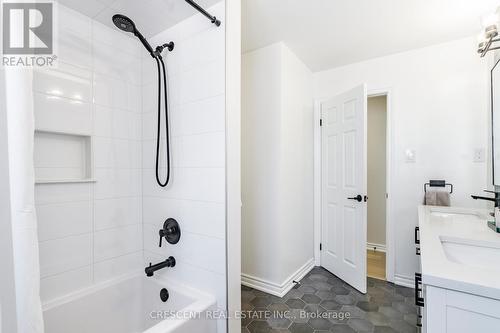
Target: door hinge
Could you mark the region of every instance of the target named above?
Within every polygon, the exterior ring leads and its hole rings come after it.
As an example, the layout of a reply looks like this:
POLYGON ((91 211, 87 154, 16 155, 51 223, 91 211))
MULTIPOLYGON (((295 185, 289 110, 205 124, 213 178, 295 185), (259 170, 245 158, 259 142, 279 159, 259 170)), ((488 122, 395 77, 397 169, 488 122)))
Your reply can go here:
POLYGON ((322 126, 322 120, 321 118, 319 124, 320 122, 320 126, 322 126))
POLYGON ((321 252, 322 248, 322 243, 321 242, 319 247, 321 252))

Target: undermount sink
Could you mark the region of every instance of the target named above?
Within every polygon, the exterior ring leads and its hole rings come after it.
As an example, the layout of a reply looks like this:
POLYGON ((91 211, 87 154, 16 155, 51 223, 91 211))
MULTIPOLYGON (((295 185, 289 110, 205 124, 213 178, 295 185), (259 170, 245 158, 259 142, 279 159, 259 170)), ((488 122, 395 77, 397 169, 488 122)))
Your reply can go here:
POLYGON ((447 210, 447 211, 436 210, 432 210, 430 213, 431 216, 444 218, 451 217, 462 217, 482 219, 480 215, 473 212, 459 211, 451 211, 447 210))
POLYGON ((500 271, 500 244, 495 243, 483 242, 457 238, 445 237, 440 237, 440 238, 443 249, 446 256, 449 261, 471 267, 500 271))

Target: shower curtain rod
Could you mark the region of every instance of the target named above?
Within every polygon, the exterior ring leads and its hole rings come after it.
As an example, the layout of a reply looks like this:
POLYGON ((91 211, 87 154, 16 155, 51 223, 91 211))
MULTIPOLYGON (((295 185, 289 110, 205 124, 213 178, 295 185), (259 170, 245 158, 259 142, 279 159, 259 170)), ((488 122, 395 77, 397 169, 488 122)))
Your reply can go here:
POLYGON ((211 15, 199 5, 195 2, 192 0, 184 0, 202 14, 206 17, 214 24, 217 26, 220 26, 221 22, 216 17, 211 15))

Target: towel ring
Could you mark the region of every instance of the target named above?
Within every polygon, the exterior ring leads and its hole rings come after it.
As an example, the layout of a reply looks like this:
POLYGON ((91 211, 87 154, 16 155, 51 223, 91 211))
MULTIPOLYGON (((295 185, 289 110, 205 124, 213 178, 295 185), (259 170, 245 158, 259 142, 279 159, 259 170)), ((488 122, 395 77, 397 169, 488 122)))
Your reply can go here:
POLYGON ((448 193, 452 194, 453 192, 453 184, 448 183, 447 184, 445 180, 430 180, 429 182, 424 184, 424 190, 425 194, 427 191, 427 187, 444 187, 449 186, 450 188, 450 192, 448 193))

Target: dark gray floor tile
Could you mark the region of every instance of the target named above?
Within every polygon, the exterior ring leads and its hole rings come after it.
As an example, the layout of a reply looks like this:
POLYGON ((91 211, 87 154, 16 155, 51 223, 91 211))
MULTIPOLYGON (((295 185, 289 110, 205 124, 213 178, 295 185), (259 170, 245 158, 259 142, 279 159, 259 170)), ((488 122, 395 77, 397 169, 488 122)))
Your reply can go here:
POLYGON ((316 293, 316 289, 310 285, 302 285, 298 288, 299 290, 299 291, 305 294, 312 294, 316 293))
POLYGON ((349 319, 348 324, 348 325, 352 328, 357 332, 361 333, 361 332, 365 333, 366 332, 373 332, 374 328, 374 326, 370 321, 363 319, 359 319, 355 318, 353 319, 349 319))
POLYGON ((393 308, 404 314, 415 313, 417 312, 417 310, 415 306, 408 305, 407 303, 403 302, 393 302, 392 305, 393 308))
POLYGON ((363 301, 361 301, 356 303, 356 306, 366 312, 372 312, 378 311, 379 307, 376 303, 369 302, 363 301))
POLYGON ((375 296, 371 296, 370 298, 370 302, 374 303, 380 306, 392 306, 392 302, 393 302, 391 298, 387 297, 387 295, 379 295, 375 296))
POLYGON ((307 323, 308 319, 306 310, 304 309, 291 309, 290 312, 290 318, 294 318, 291 320, 295 323, 307 323))
POLYGON ((346 324, 334 324, 331 329, 330 332, 337 333, 356 333, 356 331, 346 324))
POLYGON ((362 294, 323 268, 316 267, 300 281, 300 286, 291 290, 282 298, 264 293, 242 285, 242 310, 254 315, 242 320, 242 333, 249 333, 267 332, 272 333, 306 332, 317 333, 327 332, 352 333, 368 332, 372 333, 415 332, 416 314, 416 307, 414 303, 414 291, 408 288, 400 287, 384 281, 369 278, 367 282, 367 294, 362 294), (259 311, 272 311, 274 316, 270 318, 258 317, 259 311), (289 316, 284 317, 286 310, 289 316))
POLYGON ((365 318, 366 316, 366 312, 355 306, 351 306, 350 305, 346 306, 341 306, 343 307, 339 310, 346 313, 349 313, 349 317, 352 318, 365 318))
POLYGON ((415 325, 411 325, 406 322, 403 320, 391 320, 389 326, 399 333, 415 333, 416 331, 416 327, 415 325))
POLYGON ((308 312, 309 313, 322 313, 326 311, 327 310, 317 304, 308 304, 304 307, 304 311, 308 312))
POLYGON ((321 299, 317 296, 313 294, 304 294, 301 299, 307 304, 319 304, 321 301, 321 299))
POLYGON ((241 326, 243 327, 247 327, 252 321, 252 319, 248 316, 244 316, 243 318, 242 316, 241 322, 241 326))
POLYGON ((268 295, 268 297, 271 303, 283 303, 284 301, 284 299, 280 297, 273 295, 268 295))
POLYGON ((270 332, 271 328, 267 322, 265 321, 258 321, 254 320, 247 326, 248 330, 252 333, 266 333, 270 332))
POLYGON ((390 321, 389 320, 385 315, 379 312, 367 312, 366 315, 365 319, 371 322, 373 325, 378 326, 388 326, 390 321))
POLYGON ((325 283, 328 279, 328 277, 323 274, 313 273, 308 276, 309 279, 313 281, 325 281, 325 283))
POLYGON ((413 313, 409 314, 405 314, 404 316, 404 319, 408 324, 413 325, 417 322, 417 314, 413 313))
POLYGON ((397 293, 405 297, 409 297, 414 296, 414 291, 413 289, 399 286, 396 286, 395 290, 396 292, 397 293))
POLYGON ((308 322, 309 326, 316 330, 328 330, 331 328, 332 324, 328 319, 322 318, 311 318, 308 322))
POLYGON ((379 308, 379 312, 383 314, 390 319, 395 319, 402 320, 403 318, 403 314, 397 310, 392 307, 388 306, 382 306, 379 308))
POLYGON ((306 323, 294 323, 289 327, 289 331, 293 333, 313 333, 314 331, 314 329, 306 323))
POLYGON ((270 327, 278 329, 286 329, 290 326, 292 322, 288 319, 282 316, 272 316, 274 317, 268 319, 267 322, 268 323, 270 327))
POLYGON ((292 309, 302 309, 305 307, 305 303, 300 299, 294 298, 286 300, 286 304, 292 309))
POLYGON ((316 294, 319 297, 323 300, 334 300, 336 296, 336 294, 334 292, 330 291, 317 291, 316 294))
POLYGON ((300 283, 303 285, 309 285, 309 286, 313 284, 314 281, 313 281, 306 276, 306 277, 301 280, 300 283))
POLYGON ((242 301, 241 307, 243 311, 248 311, 254 309, 254 306, 252 304, 248 303, 243 303, 242 301))
POLYGON ((290 308, 284 303, 273 303, 267 306, 267 308, 268 310, 276 312, 285 312, 290 310, 290 308))
POLYGON ((320 305, 327 310, 339 310, 342 306, 342 305, 334 301, 327 300, 321 302, 320 305))
POLYGON ((331 291, 337 295, 347 295, 351 292, 348 289, 342 286, 334 286, 329 290, 331 291))
POLYGON ((241 292, 241 296, 242 302, 246 302, 247 303, 254 299, 256 297, 254 293, 250 290, 242 290, 241 292))
POLYGON ((374 333, 399 333, 392 328, 387 326, 375 326, 374 331, 374 333))
POLYGON ((331 290, 332 286, 332 285, 325 281, 313 281, 312 285, 316 290, 321 291, 327 291, 331 290))
POLYGON ((301 290, 300 292, 300 288, 298 289, 293 289, 291 290, 283 297, 285 301, 292 298, 301 298, 304 294, 301 290))
POLYGON ((355 304, 356 301, 352 296, 348 295, 338 295, 335 297, 335 301, 340 304, 345 305, 351 305, 355 304))
POLYGON ((250 303, 251 304, 256 308, 264 308, 271 304, 269 297, 265 296, 257 296, 259 297, 255 297, 250 303))

